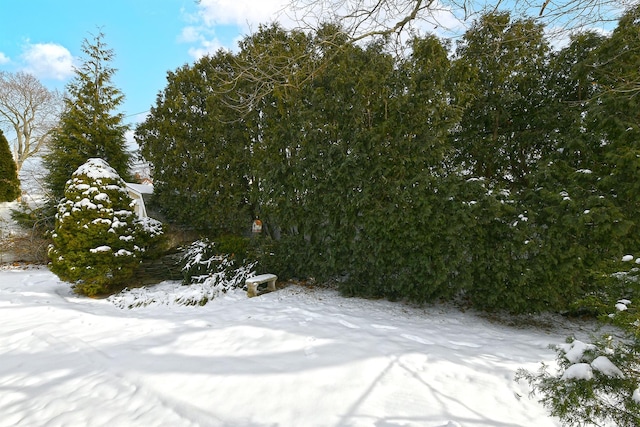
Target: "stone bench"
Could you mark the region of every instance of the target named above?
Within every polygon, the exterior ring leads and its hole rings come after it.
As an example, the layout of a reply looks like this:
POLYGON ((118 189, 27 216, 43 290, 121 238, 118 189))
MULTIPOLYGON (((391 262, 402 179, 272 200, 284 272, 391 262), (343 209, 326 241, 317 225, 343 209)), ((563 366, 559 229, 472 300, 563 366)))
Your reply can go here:
POLYGON ((252 277, 246 279, 245 283, 247 286, 247 297, 253 297, 258 295, 258 286, 261 284, 267 283, 267 288, 266 292, 275 291, 275 283, 277 279, 277 276, 273 274, 264 274, 252 277))

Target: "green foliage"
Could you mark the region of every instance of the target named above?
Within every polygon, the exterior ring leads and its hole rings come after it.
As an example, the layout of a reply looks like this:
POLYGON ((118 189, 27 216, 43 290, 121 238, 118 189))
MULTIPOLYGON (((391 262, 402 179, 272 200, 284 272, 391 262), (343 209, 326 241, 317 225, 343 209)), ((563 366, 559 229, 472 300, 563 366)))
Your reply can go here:
POLYGON ((559 417, 563 424, 569 426, 598 425, 614 425, 624 427, 638 426, 640 422, 640 324, 640 313, 630 300, 622 299, 616 304, 615 313, 604 317, 620 328, 622 337, 615 338, 609 335, 603 335, 596 339, 593 344, 585 344, 570 338, 568 344, 556 347, 559 372, 550 372, 544 363, 538 373, 533 373, 522 369, 518 371, 517 380, 526 380, 532 388, 532 395, 541 395, 540 402, 544 404, 553 416, 559 417))
POLYGON ((145 122, 137 127, 135 136, 144 157, 152 163, 154 179, 154 201, 171 221, 211 235, 230 234, 239 234, 249 228, 253 217, 252 208, 248 202, 251 171, 249 167, 249 141, 247 135, 247 125, 229 105, 232 101, 228 97, 224 82, 233 63, 231 53, 220 51, 213 56, 204 57, 191 67, 186 65, 167 76, 168 84, 157 100, 145 122))
MULTIPOLYGON (((598 90, 589 104, 589 109, 592 119, 588 126, 588 130, 601 135, 600 143, 603 147, 603 155, 599 160, 602 166, 602 190, 608 192, 617 198, 617 203, 625 214, 625 219, 633 223, 637 222, 635 213, 640 207, 640 184, 637 178, 640 168, 640 105, 637 97, 640 92, 640 78, 637 71, 640 66, 640 35, 638 31, 638 20, 640 16, 640 4, 622 16, 616 29, 596 50, 597 65, 594 74, 598 90)), ((638 232, 638 227, 634 224, 633 228, 625 237, 624 243, 629 247, 636 247, 640 244, 638 232)))
MULTIPOLYGON (((638 368, 640 368, 640 347, 637 342, 631 345, 613 344, 610 337, 602 337, 575 363, 567 359, 567 350, 571 345, 558 347, 558 356, 557 361, 560 367, 560 374, 550 373, 544 364, 538 373, 533 373, 522 370, 518 371, 517 380, 527 380, 533 389, 532 394, 542 394, 540 401, 549 409, 551 415, 558 417, 565 426, 612 425, 622 427, 634 427, 640 424, 640 389, 638 385, 638 368), (605 373, 595 367, 607 360, 619 369, 619 374, 605 373), (573 373, 580 370, 588 372, 586 377, 572 378, 573 373)), ((576 340, 574 346, 581 345, 576 340)))
POLYGON ((558 110, 559 126, 558 150, 537 172, 534 186, 526 191, 526 200, 535 213, 538 235, 544 236, 549 248, 544 252, 554 276, 576 290, 564 305, 575 313, 596 315, 620 329, 615 337, 601 336, 588 346, 575 342, 557 348, 559 372, 550 372, 544 365, 538 373, 519 371, 519 378, 527 380, 544 405, 567 426, 597 425, 638 426, 640 421, 640 318, 637 306, 640 296, 637 265, 628 261, 621 263, 619 255, 639 246, 636 214, 638 206, 638 111, 637 107, 639 43, 637 24, 640 7, 634 7, 622 17, 616 30, 607 38, 589 32, 574 36, 570 45, 554 56, 551 65, 556 98, 565 104, 558 110), (617 368, 606 372, 600 368, 604 359, 617 368), (586 349, 577 358, 575 348, 580 346, 586 349), (562 200, 557 199, 558 190, 562 190, 562 200), (559 264, 551 263, 558 256, 559 264))
POLYGON ((456 110, 447 103, 444 85, 448 63, 446 49, 435 37, 414 40, 414 55, 396 68, 393 57, 385 53, 383 44, 372 44, 364 48, 345 43, 325 45, 324 41, 335 28, 327 27, 315 39, 270 30, 251 39, 251 49, 273 51, 285 47, 298 59, 301 52, 320 50, 322 56, 333 58, 305 86, 274 92, 260 109, 262 123, 254 156, 260 191, 256 193, 262 216, 279 240, 275 252, 286 265, 282 267, 290 276, 311 276, 319 280, 342 277, 342 291, 350 295, 382 296, 423 301, 451 293, 451 277, 463 251, 457 252, 456 237, 461 228, 459 223, 446 221, 456 212, 457 204, 449 201, 450 189, 459 178, 445 178, 444 165, 448 147, 446 135, 455 118, 456 110))
POLYGON ((256 262, 256 269, 263 273, 277 273, 280 280, 284 280, 302 277, 307 278, 313 276, 308 269, 303 266, 298 260, 300 256, 306 256, 308 251, 303 241, 294 236, 285 235, 278 239, 274 239, 269 236, 260 236, 252 238, 249 243, 249 255, 250 259, 256 262))
MULTIPOLYGON (((172 72, 147 121, 138 127, 135 134, 144 155, 153 164, 157 201, 171 220, 211 236, 246 236, 252 219, 259 217, 264 222, 264 235, 251 239, 246 256, 282 277, 313 277, 320 281, 337 280, 345 294, 423 302, 458 297, 487 310, 505 309, 517 312, 579 309, 585 298, 617 293, 616 284, 598 279, 606 276, 607 264, 626 248, 639 247, 637 224, 638 119, 637 96, 635 10, 631 10, 610 38, 591 33, 573 35, 570 45, 558 52, 551 52, 542 26, 531 19, 513 20, 508 13, 493 12, 480 17, 463 37, 451 61, 448 45, 432 35, 410 40, 410 55, 401 59, 390 54, 384 39, 363 46, 349 42, 338 26, 326 25, 314 34, 283 30, 279 25, 264 26, 241 42, 239 53, 222 52, 172 72)), ((226 252, 245 253, 234 243, 226 252)))
POLYGON ((602 335, 594 339, 593 344, 585 344, 570 338, 568 344, 556 347, 559 372, 550 372, 544 363, 538 373, 522 370, 518 371, 518 379, 525 379, 532 387, 532 394, 541 396, 540 400, 549 410, 551 414, 560 418, 565 425, 573 426, 613 424, 619 426, 637 426, 640 422, 640 311, 637 306, 640 299, 640 270, 631 255, 601 267, 601 271, 609 271, 594 276, 597 290, 581 299, 578 308, 600 315, 600 321, 615 326, 618 332, 614 336, 602 335), (604 361, 610 361, 616 369, 608 369, 604 361))
POLYGON ((132 201, 128 195, 124 183, 115 170, 101 159, 90 159, 75 171, 65 188, 65 197, 58 205, 55 228, 49 253, 51 260, 51 270, 63 280, 73 283, 75 292, 89 296, 107 294, 118 288, 124 287, 133 274, 140 261, 143 248, 138 245, 137 239, 139 232, 132 207, 132 201))
POLYGON ((508 12, 483 14, 464 35, 458 46, 450 75, 456 103, 465 109, 459 125, 453 133, 454 143, 458 161, 472 171, 474 175, 489 180, 489 184, 508 185, 512 188, 522 188, 528 184, 528 175, 535 167, 537 160, 550 150, 553 139, 549 135, 554 128, 550 123, 549 104, 555 100, 547 93, 545 84, 549 46, 544 37, 544 29, 532 19, 527 19, 512 21, 508 12))
POLYGON ((136 245, 142 249, 142 257, 145 259, 157 259, 166 253, 170 249, 167 237, 166 236, 166 226, 161 222, 152 218, 147 217, 145 218, 139 218, 135 220, 136 234, 136 245))
MULTIPOLYGON (((181 264, 183 275, 183 285, 201 284, 205 286, 215 288, 223 292, 233 288, 244 287, 246 278, 252 275, 256 262, 237 256, 235 252, 229 252, 235 249, 246 251, 248 244, 248 240, 223 238, 220 243, 204 239, 196 241, 186 248, 181 259, 181 264)), ((206 304, 207 300, 200 301, 201 305, 206 304)))
POLYGON ((2 131, 0 129, 0 202, 9 202, 18 198, 21 194, 20 183, 17 172, 17 167, 12 155, 8 142, 2 131))
MULTIPOLYGON (((466 212, 458 197, 463 178, 446 169, 447 155, 452 151, 447 136, 450 128, 457 118, 457 111, 446 101, 448 94, 445 84, 449 65, 445 48, 436 37, 412 40, 413 54, 395 72, 391 63, 386 70, 377 70, 372 65, 363 64, 371 73, 386 74, 388 80, 375 82, 373 77, 363 85, 370 91, 378 86, 378 101, 374 104, 366 97, 359 97, 365 112, 373 105, 377 106, 378 113, 368 127, 354 129, 357 136, 362 135, 366 138, 360 143, 356 167, 362 196, 346 207, 357 233, 352 237, 344 236, 344 240, 353 239, 346 280, 342 287, 347 293, 424 302, 456 294, 455 280, 461 280, 457 273, 466 256, 464 224, 466 212)), ((378 63, 375 49, 368 53, 371 63, 378 63)), ((352 138, 348 149, 353 150, 352 138)))
POLYGON ((237 259, 241 262, 243 262, 249 257, 250 251, 250 238, 226 235, 228 236, 222 236, 216 239, 216 251, 221 254, 227 254, 232 257, 237 259))
POLYGON ((112 85, 111 80, 116 70, 109 65, 114 56, 113 50, 107 48, 103 40, 104 35, 100 32, 91 43, 85 39, 81 48, 85 56, 81 65, 75 69, 75 78, 66 86, 65 106, 59 126, 54 130, 49 146, 49 153, 43 157, 48 171, 46 182, 49 189, 51 201, 55 204, 64 196, 65 184, 70 177, 69 173, 83 164, 90 158, 100 158, 106 161, 125 179, 129 179, 129 170, 130 156, 126 149, 125 133, 128 127, 123 124, 123 113, 112 113, 123 102, 123 96, 119 89, 112 85))
MULTIPOLYGON (((640 268, 633 260, 627 261, 626 257, 624 262, 620 260, 611 260, 600 265, 598 269, 591 272, 591 278, 593 285, 583 297, 576 300, 570 309, 578 313, 590 313, 595 317, 603 318, 608 321, 622 319, 626 321, 625 317, 638 311, 633 308, 617 313, 615 317, 610 317, 611 309, 621 300, 640 301, 640 268)), ((633 323, 634 319, 630 319, 629 324, 633 323)))

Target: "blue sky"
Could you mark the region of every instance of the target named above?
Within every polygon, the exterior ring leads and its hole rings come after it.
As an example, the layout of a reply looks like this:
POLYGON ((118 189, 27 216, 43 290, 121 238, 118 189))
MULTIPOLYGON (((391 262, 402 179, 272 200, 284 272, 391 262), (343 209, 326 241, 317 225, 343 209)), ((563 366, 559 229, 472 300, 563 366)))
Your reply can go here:
POLYGON ((176 69, 186 63, 192 63, 207 52, 213 52, 222 47, 234 49, 239 39, 260 23, 271 21, 284 2, 279 0, 203 0, 199 3, 192 0, 0 0, 0 14, 3 18, 0 28, 0 71, 26 71, 36 75, 46 87, 63 89, 73 75, 72 64, 78 64, 82 55, 81 46, 84 38, 91 40, 101 30, 105 35, 105 43, 114 50, 116 56, 112 64, 118 70, 112 82, 125 94, 125 101, 120 110, 127 115, 127 124, 142 120, 144 114, 155 102, 156 96, 166 85, 166 73, 176 69))

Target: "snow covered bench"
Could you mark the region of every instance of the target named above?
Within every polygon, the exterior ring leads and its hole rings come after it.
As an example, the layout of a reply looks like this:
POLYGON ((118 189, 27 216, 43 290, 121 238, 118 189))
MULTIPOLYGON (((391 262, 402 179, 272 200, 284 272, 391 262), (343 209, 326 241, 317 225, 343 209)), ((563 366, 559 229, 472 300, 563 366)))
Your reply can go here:
POLYGON ((277 281, 277 276, 273 274, 263 274, 253 277, 247 278, 245 282, 247 286, 247 293, 248 297, 253 297, 258 295, 258 286, 261 284, 267 283, 267 292, 274 291, 276 290, 275 285, 276 279, 277 281))

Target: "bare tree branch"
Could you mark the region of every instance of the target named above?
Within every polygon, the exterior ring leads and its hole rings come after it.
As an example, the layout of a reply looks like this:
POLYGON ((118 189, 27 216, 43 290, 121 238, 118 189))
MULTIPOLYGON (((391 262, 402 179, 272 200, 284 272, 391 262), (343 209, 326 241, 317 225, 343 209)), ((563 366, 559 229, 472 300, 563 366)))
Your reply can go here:
POLYGON ((316 28, 320 24, 328 22, 341 24, 349 35, 357 40, 378 35, 389 35, 405 30, 410 27, 427 23, 431 25, 446 26, 445 12, 461 21, 466 21, 486 11, 495 11, 499 9, 509 9, 514 16, 537 16, 541 22, 569 31, 604 22, 615 21, 625 9, 638 3, 638 0, 515 0, 508 2, 501 0, 359 0, 355 1, 339 0, 291 0, 288 11, 301 27, 308 29, 316 28))
POLYGON ((52 91, 44 87, 38 79, 32 75, 24 72, 10 73, 0 71, 0 125, 10 130, 16 135, 12 142, 15 161, 19 172, 26 160, 41 151, 48 140, 52 130, 57 125, 63 104, 61 94, 56 91, 52 91))
MULTIPOLYGON (((341 30, 334 35, 336 39, 327 38, 323 41, 329 46, 341 39, 353 43, 362 43, 381 37, 396 41, 396 48, 402 51, 404 44, 401 37, 409 35, 415 30, 432 31, 437 28, 462 33, 465 27, 464 23, 485 12, 509 9, 514 17, 528 17, 537 16, 540 23, 546 24, 549 31, 566 32, 584 28, 593 24, 617 20, 624 8, 636 4, 640 0, 515 0, 508 2, 501 0, 290 0, 289 6, 280 13, 297 24, 292 30, 308 34, 315 34, 328 23, 341 30)), ((235 71, 225 87, 232 87, 241 79, 252 82, 253 93, 246 93, 234 101, 246 111, 252 103, 269 93, 275 87, 285 87, 303 83, 314 77, 323 65, 323 61, 306 61, 313 63, 313 68, 299 66, 305 62, 301 56, 312 55, 312 51, 293 54, 276 53, 272 51, 264 55, 247 56, 235 71)), ((324 62, 331 61, 332 57, 323 57, 324 62)))

